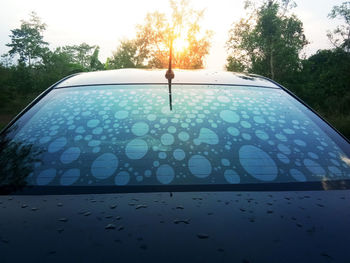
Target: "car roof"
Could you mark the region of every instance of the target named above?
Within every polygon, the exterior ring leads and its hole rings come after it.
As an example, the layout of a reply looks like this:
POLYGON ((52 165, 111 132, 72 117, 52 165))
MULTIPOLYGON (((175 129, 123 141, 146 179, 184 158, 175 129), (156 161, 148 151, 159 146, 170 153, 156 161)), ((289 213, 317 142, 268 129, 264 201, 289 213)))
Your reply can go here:
MULTIPOLYGON (((58 88, 80 86, 101 85, 124 84, 168 84, 168 81, 165 77, 165 69, 160 70, 138 69, 120 69, 116 70, 112 70, 82 73, 74 75, 66 79, 54 87, 58 88)), ((221 71, 203 70, 174 70, 175 77, 172 81, 172 84, 187 84, 226 85, 249 86, 253 86, 273 88, 281 88, 271 81, 261 76, 239 73, 221 71)))

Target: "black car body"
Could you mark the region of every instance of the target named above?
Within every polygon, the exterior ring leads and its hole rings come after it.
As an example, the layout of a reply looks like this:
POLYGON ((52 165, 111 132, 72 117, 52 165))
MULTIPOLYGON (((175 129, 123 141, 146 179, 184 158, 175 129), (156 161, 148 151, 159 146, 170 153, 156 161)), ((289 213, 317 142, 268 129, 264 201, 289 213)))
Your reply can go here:
POLYGON ((168 82, 164 76, 165 71, 135 70, 118 70, 78 74, 58 82, 42 94, 1 132, 0 174, 0 248, 1 262, 140 262, 350 262, 350 254, 347 250, 350 239, 350 183, 350 144, 345 138, 285 88, 263 77, 225 72, 197 71, 176 71, 172 86, 172 110, 169 106, 168 82))

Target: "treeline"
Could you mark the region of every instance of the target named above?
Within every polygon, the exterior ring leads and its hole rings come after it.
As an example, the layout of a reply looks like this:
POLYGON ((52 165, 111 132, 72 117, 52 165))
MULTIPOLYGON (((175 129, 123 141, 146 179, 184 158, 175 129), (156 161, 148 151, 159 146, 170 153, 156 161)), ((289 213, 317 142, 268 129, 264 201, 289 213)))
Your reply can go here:
MULTIPOLYGON (((200 23, 205 11, 192 9, 186 0, 179 1, 169 0, 172 14, 169 18, 161 12, 147 13, 143 24, 136 26, 136 38, 123 40, 112 55, 103 64, 99 59, 99 46, 83 43, 79 45, 65 46, 51 49, 48 43, 43 40, 46 26, 35 13, 30 13, 30 19, 21 21, 21 27, 11 30, 8 54, 2 54, 0 66, 0 128, 4 124, 41 92, 55 82, 68 75, 79 72, 123 68, 167 68, 169 49, 171 42, 174 46, 173 62, 174 67, 186 69, 203 68, 205 58, 208 54, 212 32, 201 28, 200 23)), ((254 73, 272 78, 294 92, 328 120, 346 136, 350 137, 350 2, 345 2, 329 11, 329 19, 343 19, 343 24, 327 35, 334 48, 320 51, 307 58, 302 58, 303 49, 309 42, 304 33, 302 22, 292 12, 295 5, 292 0, 265 0, 258 6, 252 1, 245 1, 246 15, 239 22, 234 24, 228 35, 227 47, 228 55, 226 69, 232 71, 254 73)))
POLYGON ((339 6, 334 6, 328 15, 329 19, 339 19, 344 22, 332 32, 326 33, 334 48, 327 50, 319 50, 308 58, 301 58, 301 52, 308 42, 303 30, 303 23, 292 13, 295 3, 290 0, 270 0, 265 2, 260 6, 255 6, 253 2, 247 0, 245 8, 247 13, 230 31, 227 47, 230 54, 227 60, 226 69, 232 71, 241 71, 258 74, 268 77, 282 84, 301 98, 324 117, 346 136, 350 139, 350 2, 345 2, 339 6))
POLYGON ((99 46, 91 46, 85 43, 78 45, 59 47, 53 50, 49 50, 49 44, 43 40, 43 33, 47 27, 33 11, 28 21, 21 20, 21 26, 11 31, 11 42, 7 45, 10 49, 8 53, 2 55, 2 60, 0 64, 0 124, 6 123, 13 115, 17 113, 41 92, 60 79, 68 75, 79 72, 88 71, 100 70, 104 68, 103 64, 98 60, 99 46), (16 63, 13 63, 14 59, 18 59, 16 63))

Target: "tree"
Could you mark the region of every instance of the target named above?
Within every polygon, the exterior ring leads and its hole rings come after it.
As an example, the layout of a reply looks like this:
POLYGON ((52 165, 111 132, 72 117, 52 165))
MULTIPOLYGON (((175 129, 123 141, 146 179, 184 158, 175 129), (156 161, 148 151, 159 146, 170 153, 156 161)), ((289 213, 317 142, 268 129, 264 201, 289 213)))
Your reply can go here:
POLYGON ((303 61, 303 73, 304 77, 303 82, 306 87, 304 88, 303 95, 308 102, 314 107, 325 113, 334 115, 337 114, 342 114, 346 113, 349 114, 350 110, 350 94, 348 91, 350 84, 350 54, 339 48, 336 48, 332 50, 318 50, 317 53, 311 56, 307 59, 303 61), (314 96, 317 92, 317 97, 314 96))
POLYGON ((103 70, 104 68, 103 64, 100 62, 98 58, 99 54, 99 46, 95 46, 95 48, 93 54, 91 55, 90 64, 90 70, 94 71, 97 70, 103 70))
POLYGON ((15 29, 10 31, 12 34, 10 36, 12 42, 6 45, 11 48, 9 52, 10 56, 19 55, 19 62, 27 64, 28 66, 32 66, 33 62, 41 58, 45 55, 48 50, 48 43, 43 40, 43 33, 46 28, 46 24, 42 23, 40 19, 35 12, 30 13, 30 17, 29 21, 22 20, 20 28, 15 29))
MULTIPOLYGON (((303 26, 301 21, 294 15, 288 15, 289 10, 293 7, 293 2, 289 1, 265 1, 261 7, 252 10, 250 14, 245 18, 236 23, 229 33, 229 39, 227 42, 227 48, 232 54, 227 58, 228 63, 226 67, 229 70, 235 70, 251 72, 267 76, 284 84, 292 81, 292 76, 301 69, 301 64, 299 55, 304 46, 308 43, 303 32, 303 26)), ((246 9, 252 8, 250 4, 247 4, 246 9)))
POLYGON ((328 15, 329 18, 333 19, 337 18, 342 19, 345 21, 345 25, 341 25, 336 27, 336 29, 332 32, 328 32, 327 36, 333 45, 338 48, 342 48, 346 52, 350 53, 350 2, 348 1, 349 2, 344 2, 339 6, 334 6, 331 11, 328 15))
POLYGON ((95 45, 91 46, 86 43, 83 43, 79 45, 69 45, 65 46, 60 49, 60 52, 67 54, 67 57, 71 63, 81 65, 84 70, 86 71, 100 69, 102 68, 102 63, 98 60, 99 48, 99 47, 95 45))
POLYGON ((209 54, 210 42, 212 31, 202 31, 199 23, 203 16, 204 10, 197 11, 189 7, 189 1, 185 0, 178 1, 170 0, 170 6, 172 10, 172 14, 169 19, 164 13, 157 12, 149 13, 146 15, 144 24, 137 25, 137 31, 135 39, 123 41, 112 57, 108 59, 108 64, 114 68, 125 67, 133 67, 166 68, 168 65, 170 44, 173 42, 174 46, 173 59, 173 67, 178 68, 202 68, 204 64, 204 57, 209 54))
POLYGON ((107 59, 107 61, 105 67, 107 69, 132 68, 141 68, 145 66, 142 63, 146 56, 142 56, 139 52, 140 48, 137 44, 135 40, 125 40, 123 41, 122 41, 116 52, 114 52, 112 57, 107 59))

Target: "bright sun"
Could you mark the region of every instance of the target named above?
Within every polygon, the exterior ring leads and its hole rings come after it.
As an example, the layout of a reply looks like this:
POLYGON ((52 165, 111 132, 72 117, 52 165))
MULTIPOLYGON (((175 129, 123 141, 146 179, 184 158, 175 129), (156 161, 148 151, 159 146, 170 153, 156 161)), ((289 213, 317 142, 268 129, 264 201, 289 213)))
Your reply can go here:
POLYGON ((188 42, 187 39, 181 36, 177 38, 176 38, 173 43, 173 47, 176 53, 177 52, 181 52, 185 50, 188 46, 188 42))

